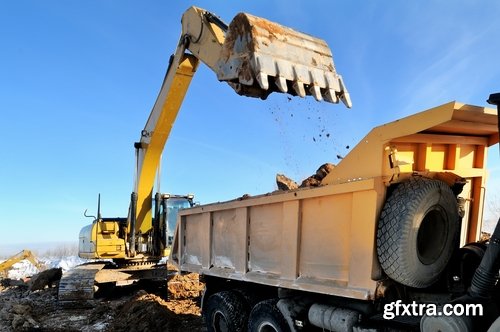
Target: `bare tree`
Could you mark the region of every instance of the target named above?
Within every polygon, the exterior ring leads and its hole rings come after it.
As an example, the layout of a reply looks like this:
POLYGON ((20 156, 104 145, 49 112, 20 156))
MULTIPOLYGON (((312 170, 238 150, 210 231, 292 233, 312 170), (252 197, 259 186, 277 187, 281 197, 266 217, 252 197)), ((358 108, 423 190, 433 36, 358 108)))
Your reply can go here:
POLYGON ((43 256, 50 257, 60 258, 70 256, 74 256, 78 254, 78 244, 76 243, 62 243, 64 244, 60 244, 55 247, 51 248, 44 253, 43 256))
POLYGON ((493 216, 494 217, 500 217, 500 195, 499 193, 495 193, 491 195, 490 196, 487 202, 487 207, 489 211, 493 216))

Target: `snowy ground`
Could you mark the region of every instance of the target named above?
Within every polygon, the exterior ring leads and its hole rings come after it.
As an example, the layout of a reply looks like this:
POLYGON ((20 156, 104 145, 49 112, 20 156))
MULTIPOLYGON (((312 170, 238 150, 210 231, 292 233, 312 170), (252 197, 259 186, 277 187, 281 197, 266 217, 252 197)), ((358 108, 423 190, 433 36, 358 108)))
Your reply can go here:
MULTIPOLYGON (((200 305, 200 294, 204 287, 196 274, 176 275, 169 281, 167 293, 166 284, 147 285, 139 283, 123 287, 118 287, 107 297, 96 298, 91 305, 66 307, 57 302, 57 284, 47 286, 40 290, 30 290, 28 280, 14 281, 0 278, 0 332, 7 331, 87 332, 94 331, 107 332, 130 331, 206 331, 201 314, 200 305)), ((39 257, 38 261, 45 265, 42 269, 60 268, 64 271, 87 261, 75 256, 68 256, 63 258, 39 257)), ((8 273, 9 279, 19 279, 37 274, 38 270, 29 261, 25 260, 14 265, 8 273)))

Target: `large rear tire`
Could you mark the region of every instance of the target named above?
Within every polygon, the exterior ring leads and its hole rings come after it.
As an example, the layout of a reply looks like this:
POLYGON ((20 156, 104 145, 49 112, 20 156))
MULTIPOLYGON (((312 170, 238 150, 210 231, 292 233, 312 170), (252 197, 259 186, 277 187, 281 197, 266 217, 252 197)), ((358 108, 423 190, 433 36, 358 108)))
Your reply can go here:
POLYGON ((248 324, 248 332, 290 332, 289 326, 285 318, 277 306, 278 299, 270 299, 258 303, 252 310, 249 317, 248 324))
POLYGON ((232 291, 223 291, 214 294, 209 297, 203 310, 203 314, 206 324, 208 332, 241 332, 246 330, 249 310, 245 301, 239 293, 232 291))
POLYGON ((394 280, 409 287, 424 288, 430 286, 437 280, 449 261, 454 250, 457 245, 457 238, 460 228, 457 200, 450 187, 441 181, 418 177, 414 177, 398 186, 388 198, 382 211, 377 230, 377 251, 380 264, 387 275, 394 280))

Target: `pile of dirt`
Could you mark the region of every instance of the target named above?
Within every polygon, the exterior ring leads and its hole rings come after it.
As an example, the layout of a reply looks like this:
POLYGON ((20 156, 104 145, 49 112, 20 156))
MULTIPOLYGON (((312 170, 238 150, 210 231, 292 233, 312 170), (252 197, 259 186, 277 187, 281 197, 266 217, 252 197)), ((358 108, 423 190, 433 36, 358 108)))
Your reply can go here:
POLYGON ((145 292, 141 290, 132 298, 119 307, 115 314, 115 318, 111 327, 106 331, 203 331, 203 322, 199 308, 193 300, 173 301, 166 301, 159 296, 145 292))
POLYGON ((199 281, 199 275, 194 273, 188 273, 190 274, 180 275, 180 274, 173 277, 168 283, 169 297, 175 299, 179 299, 196 298, 200 296, 204 288, 204 284, 199 281))
POLYGON ((321 165, 314 174, 305 179, 301 182, 300 186, 294 181, 286 176, 282 174, 276 174, 276 182, 279 190, 285 191, 308 187, 317 187, 321 185, 321 181, 335 168, 335 165, 330 163, 326 163, 321 165))
POLYGON ((168 299, 166 289, 162 288, 164 293, 152 294, 140 288, 141 282, 131 288, 124 289, 117 287, 111 298, 102 298, 94 300, 91 307, 68 308, 60 305, 57 300, 57 284, 49 277, 58 271, 53 271, 48 274, 38 275, 26 280, 1 280, 0 287, 0 331, 102 331, 106 332, 131 331, 205 331, 204 325, 199 304, 200 300, 200 293, 203 289, 203 284, 199 282, 198 275, 192 274, 174 277, 173 283, 169 285, 168 299))

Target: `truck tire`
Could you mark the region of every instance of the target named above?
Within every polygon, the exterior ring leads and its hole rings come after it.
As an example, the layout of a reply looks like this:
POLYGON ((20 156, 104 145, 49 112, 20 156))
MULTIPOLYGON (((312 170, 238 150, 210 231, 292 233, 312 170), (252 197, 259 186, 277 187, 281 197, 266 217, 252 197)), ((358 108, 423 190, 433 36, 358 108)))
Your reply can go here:
POLYGON ((385 273, 394 280, 409 287, 424 288, 430 286, 437 280, 449 261, 456 246, 460 228, 457 200, 450 187, 441 181, 418 177, 413 177, 408 181, 401 183, 388 198, 381 213, 377 233, 377 252, 380 263, 385 273))
POLYGON ((203 310, 203 314, 208 332, 215 332, 223 331, 231 332, 238 332, 245 331, 247 326, 249 309, 243 298, 239 293, 232 291, 223 291, 214 294, 209 297, 203 310))
POLYGON ((291 332, 290 328, 285 318, 281 312, 276 305, 279 299, 270 299, 258 303, 254 307, 250 313, 248 324, 248 331, 251 332, 291 332))

